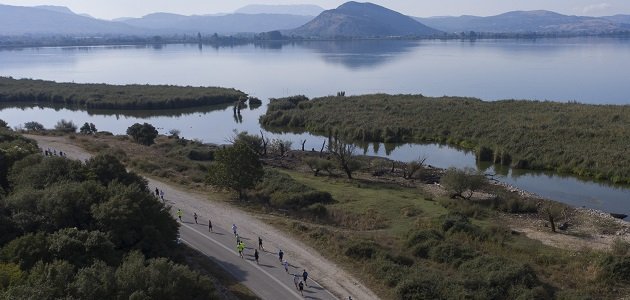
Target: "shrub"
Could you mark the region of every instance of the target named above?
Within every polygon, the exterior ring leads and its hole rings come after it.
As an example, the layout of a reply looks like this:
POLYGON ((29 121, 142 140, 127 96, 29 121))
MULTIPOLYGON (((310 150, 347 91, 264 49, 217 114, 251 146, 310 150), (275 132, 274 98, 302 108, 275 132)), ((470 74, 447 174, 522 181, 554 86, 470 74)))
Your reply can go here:
POLYGON ((410 279, 406 280, 399 284, 396 290, 396 293, 399 299, 406 300, 431 299, 444 299, 441 295, 440 289, 441 283, 440 279, 435 277, 432 278, 426 277, 424 278, 418 278, 410 279))
POLYGON ((202 151, 204 150, 198 150, 192 149, 194 150, 190 150, 187 156, 190 159, 196 161, 212 161, 214 158, 214 151, 210 150, 202 151))
POLYGON ((434 261, 441 263, 446 263, 457 266, 461 264, 464 261, 470 260, 478 255, 475 251, 468 247, 464 245, 460 245, 449 241, 438 244, 429 251, 429 257, 434 261))
POLYGON ((138 143, 144 145, 149 146, 153 144, 155 139, 158 135, 158 131, 151 124, 145 123, 143 124, 135 123, 127 129, 126 133, 134 139, 138 143))
POLYGON ((532 268, 525 264, 520 263, 500 257, 483 256, 479 256, 460 265, 458 269, 465 274, 464 285, 472 289, 476 296, 487 299, 517 298, 526 291, 541 284, 532 268))
POLYGON ((601 277, 604 280, 613 282, 617 281, 630 282, 630 257, 606 256, 608 257, 604 258, 601 264, 602 268, 601 277))
POLYGON ((24 129, 26 129, 28 131, 41 131, 45 130, 44 126, 40 123, 33 121, 29 121, 31 122, 26 122, 24 125, 24 129))
POLYGON ((466 199, 470 199, 475 191, 479 189, 485 185, 486 181, 485 177, 472 168, 467 168, 462 170, 453 167, 448 169, 440 181, 446 188, 452 192, 451 198, 460 197, 466 199))
POLYGON ((58 121, 56 125, 55 126, 55 130, 60 132, 67 133, 75 133, 77 130, 77 126, 71 121, 66 121, 65 119, 61 119, 63 120, 58 121))
POLYGON ((627 254, 630 249, 630 244, 626 241, 619 238, 616 238, 613 242, 611 246, 612 253, 616 255, 623 256, 627 254))
POLYGON ((378 252, 377 246, 375 244, 366 242, 353 242, 350 246, 346 248, 344 254, 349 257, 356 260, 370 259, 376 256, 378 252))

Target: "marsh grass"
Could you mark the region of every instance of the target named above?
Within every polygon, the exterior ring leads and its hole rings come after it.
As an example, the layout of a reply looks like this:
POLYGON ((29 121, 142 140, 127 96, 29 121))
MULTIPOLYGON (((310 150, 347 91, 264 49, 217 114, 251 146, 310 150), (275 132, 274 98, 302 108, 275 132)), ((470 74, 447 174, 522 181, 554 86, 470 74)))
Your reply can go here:
POLYGON ((630 183, 630 156, 628 150, 630 143, 630 105, 589 105, 585 104, 510 100, 485 102, 478 99, 451 97, 430 98, 419 95, 395 95, 377 94, 351 97, 325 97, 308 101, 304 98, 279 99, 271 102, 265 115, 260 118, 261 125, 271 128, 280 128, 324 134, 337 133, 356 142, 372 142, 401 143, 414 142, 443 143, 470 150, 476 150, 478 158, 518 168, 549 170, 618 183, 630 183))

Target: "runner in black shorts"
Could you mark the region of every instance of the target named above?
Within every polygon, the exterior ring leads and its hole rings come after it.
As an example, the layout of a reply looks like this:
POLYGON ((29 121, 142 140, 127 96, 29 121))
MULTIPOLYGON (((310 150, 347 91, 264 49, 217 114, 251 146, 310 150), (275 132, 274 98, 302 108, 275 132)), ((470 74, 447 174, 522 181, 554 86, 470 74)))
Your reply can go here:
POLYGON ((256 262, 257 262, 258 265, 259 262, 259 253, 257 249, 255 249, 254 257, 256 262))

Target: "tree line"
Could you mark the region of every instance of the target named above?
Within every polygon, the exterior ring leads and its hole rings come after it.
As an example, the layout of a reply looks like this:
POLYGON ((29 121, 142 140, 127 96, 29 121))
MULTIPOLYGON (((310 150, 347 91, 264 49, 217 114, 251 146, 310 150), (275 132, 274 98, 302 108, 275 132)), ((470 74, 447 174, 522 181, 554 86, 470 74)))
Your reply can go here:
POLYGON ((216 298, 212 280, 170 260, 176 245, 178 224, 170 215, 167 207, 153 196, 143 178, 126 170, 124 165, 112 155, 98 155, 85 162, 76 161, 56 156, 43 156, 35 143, 3 127, 0 131, 0 298, 15 299, 209 299, 216 298))

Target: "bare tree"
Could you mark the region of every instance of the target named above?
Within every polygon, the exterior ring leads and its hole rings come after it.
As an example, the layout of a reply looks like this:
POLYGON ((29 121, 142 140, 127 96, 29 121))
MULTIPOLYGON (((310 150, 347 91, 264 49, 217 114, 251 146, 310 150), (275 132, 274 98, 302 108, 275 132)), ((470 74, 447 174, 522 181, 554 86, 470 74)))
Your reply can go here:
POLYGON ((263 132, 264 131, 260 130, 261 136, 262 148, 263 156, 265 156, 267 155, 267 151, 268 145, 270 141, 269 139, 265 137, 263 132))
POLYGON ((321 157, 321 153, 322 155, 325 148, 326 144, 326 143, 325 139, 320 150, 320 155, 321 157))
POLYGON ((305 151, 305 143, 307 142, 306 138, 305 140, 302 140, 301 145, 301 150, 304 151, 305 151))
POLYGON ((328 150, 333 156, 337 162, 339 166, 346 174, 349 179, 352 179, 352 173, 359 168, 359 163, 354 158, 354 152, 357 147, 353 144, 347 143, 342 141, 336 136, 330 138, 328 144, 328 150))
POLYGON ((290 151, 292 146, 292 142, 287 140, 275 139, 271 142, 271 149, 274 153, 278 154, 282 157, 289 151, 290 151))
POLYGON ((420 157, 419 155, 418 159, 409 162, 404 164, 403 167, 403 178, 408 179, 412 179, 415 174, 419 171, 423 169, 426 159, 427 161, 427 156, 425 156, 420 157))

